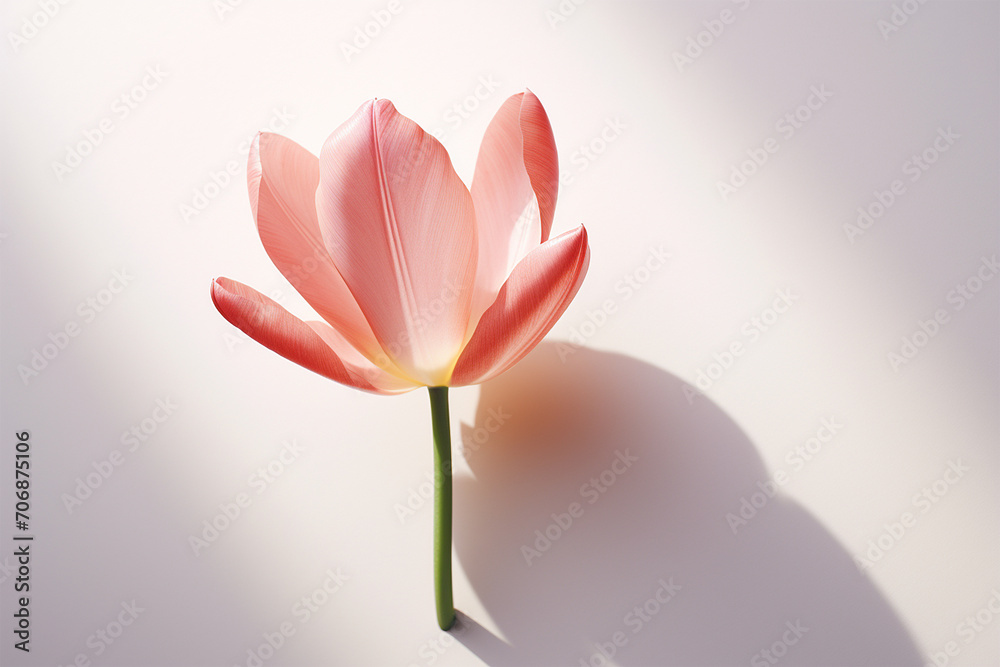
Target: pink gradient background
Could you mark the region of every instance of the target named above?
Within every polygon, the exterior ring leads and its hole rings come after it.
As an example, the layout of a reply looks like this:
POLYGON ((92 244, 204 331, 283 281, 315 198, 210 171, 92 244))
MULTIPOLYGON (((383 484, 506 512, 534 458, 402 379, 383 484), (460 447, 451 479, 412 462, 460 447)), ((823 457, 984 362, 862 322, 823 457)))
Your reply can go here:
POLYGON ((349 62, 340 47, 389 3, 245 2, 221 16, 209 0, 166 3, 76 2, 63 6, 19 49, 9 42, 41 5, 21 0, 3 5, 0 237, 2 336, 0 355, 0 564, 9 557, 13 432, 30 428, 33 445, 33 650, 27 657, 11 647, 12 577, 0 571, 4 665, 69 665, 79 653, 103 665, 246 665, 248 651, 287 620, 297 631, 264 665, 578 665, 622 627, 625 615, 669 576, 684 587, 613 659, 619 665, 747 664, 798 618, 811 629, 780 664, 921 664, 953 640, 960 651, 948 664, 970 667, 1000 662, 1000 621, 966 642, 955 626, 985 606, 999 585, 997 280, 956 311, 946 295, 998 250, 999 7, 995 2, 933 0, 885 40, 877 24, 893 15, 893 2, 585 2, 554 26, 560 2, 410 2, 349 62), (483 130, 504 98, 526 87, 538 95, 551 118, 564 175, 552 232, 586 224, 592 250, 590 272, 573 305, 525 366, 485 387, 451 392, 455 447, 487 427, 490 407, 511 415, 466 461, 456 453, 455 598, 468 630, 446 647, 433 619, 430 503, 401 521, 397 512, 432 469, 427 392, 387 398, 354 392, 303 370, 236 333, 211 306, 209 280, 224 274, 263 290, 303 317, 309 310, 269 261, 253 229, 245 185, 245 142, 280 113, 293 117, 276 129, 312 151, 367 98, 385 97, 428 130, 439 130, 460 176, 469 181, 483 130), (579 488, 629 446, 641 458, 530 568, 519 550, 580 495, 579 488), (791 478, 748 525, 733 536, 725 518, 778 469, 791 478), (896 178, 907 188, 880 219, 852 244, 842 228, 896 178), (951 318, 912 361, 894 371, 886 357, 941 307, 951 318), (723 201, 716 184, 770 136, 780 146, 735 195, 723 201), (864 576, 851 563, 906 510, 918 521, 864 576), (253 500, 210 547, 195 555, 188 540, 242 491, 253 500), (146 611, 99 657, 86 641, 133 598, 146 611), (61 498, 116 449, 125 461, 72 513, 61 498), (51 166, 106 117, 114 130, 61 181, 51 166), (679 71, 672 56, 725 10, 735 18, 689 67, 679 71), (914 183, 901 167, 948 126, 961 137, 914 183), (795 471, 785 457, 831 416, 844 426, 814 459, 795 471), (350 579, 304 624, 291 610, 338 566, 350 579), (26 384, 17 370, 71 321, 81 332, 26 384), (925 514, 911 500, 957 459, 971 469, 925 514), (684 389, 736 340, 745 351, 702 396, 689 401, 684 389), (132 453, 120 438, 168 396, 179 407, 132 453), (775 125, 817 86, 833 94, 789 139, 775 125), (778 290, 791 290, 798 300, 753 342, 740 328, 772 303, 778 290), (89 322, 77 308, 123 269, 134 278, 89 322), (200 212, 186 220, 180 210, 232 160, 239 169, 200 212), (277 457, 288 439, 303 451, 258 495, 254 471, 277 457), (148 66, 166 75, 124 118, 114 101, 142 81, 148 66), (560 347, 583 331, 586 346, 560 360, 560 347), (643 267, 661 247, 670 258, 653 272, 643 267))

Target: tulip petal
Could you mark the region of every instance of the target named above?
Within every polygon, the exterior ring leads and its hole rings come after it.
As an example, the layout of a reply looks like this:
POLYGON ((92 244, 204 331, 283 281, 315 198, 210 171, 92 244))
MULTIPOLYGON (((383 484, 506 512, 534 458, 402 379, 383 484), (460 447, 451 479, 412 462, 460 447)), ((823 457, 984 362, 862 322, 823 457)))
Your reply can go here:
POLYGON ((310 321, 306 323, 337 355, 346 368, 352 373, 363 377, 383 393, 402 393, 424 385, 418 382, 395 375, 377 366, 370 360, 359 352, 335 329, 325 322, 319 321, 310 321))
POLYGON ((415 388, 417 384, 387 373, 369 362, 328 325, 321 323, 308 324, 290 314, 276 302, 244 284, 225 278, 213 280, 212 295, 213 303, 225 319, 258 342, 297 364, 335 381, 361 390, 382 394, 400 393, 415 388))
POLYGON ((252 143, 248 161, 248 181, 251 205, 261 240, 268 255, 279 270, 320 316, 343 333, 349 342, 371 359, 385 357, 364 316, 329 255, 320 234, 315 205, 315 196, 319 181, 319 159, 294 142, 277 134, 259 133, 252 143))
POLYGON ((320 230, 327 249, 381 345, 404 375, 431 386, 444 383, 465 341, 475 272, 477 243, 474 206, 469 192, 457 175, 443 146, 415 123, 398 113, 388 100, 369 101, 329 137, 320 154, 320 181, 316 196, 320 230))
POLYGON ((581 227, 549 240, 527 255, 515 268, 500 290, 495 302, 484 313, 475 332, 459 358, 449 384, 459 386, 483 382, 505 371, 522 358, 541 341, 570 303, 581 285, 589 265, 589 250, 586 229, 581 227))
POLYGON ((487 129, 479 151, 471 191, 476 209, 480 251, 477 278, 477 294, 473 312, 474 317, 487 308, 515 265, 529 252, 548 239, 555 208, 559 178, 556 146, 546 112, 535 95, 528 91, 509 97, 495 115, 487 129))

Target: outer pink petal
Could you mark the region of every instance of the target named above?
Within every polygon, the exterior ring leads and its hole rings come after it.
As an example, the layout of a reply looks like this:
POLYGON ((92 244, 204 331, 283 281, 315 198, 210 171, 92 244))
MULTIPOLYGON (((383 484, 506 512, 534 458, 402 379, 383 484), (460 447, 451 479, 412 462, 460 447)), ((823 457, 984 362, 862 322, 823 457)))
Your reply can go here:
POLYGON ((319 159, 288 138, 269 133, 259 133, 251 146, 248 162, 248 184, 251 205, 261 240, 270 258, 290 283, 323 318, 341 331, 350 342, 370 358, 384 356, 365 318, 330 257, 323 242, 317 220, 315 200, 319 179, 319 159))
POLYGON ((505 371, 522 358, 542 340, 575 296, 587 271, 590 256, 586 230, 582 227, 553 238, 530 253, 515 267, 510 277, 501 288, 495 301, 484 313, 474 334, 461 354, 449 384, 458 386, 483 382, 505 371))
POLYGON ((466 339, 476 260, 475 212, 469 192, 458 177, 443 146, 412 121, 399 114, 388 100, 369 101, 327 139, 320 156, 320 184, 316 196, 320 228, 326 247, 370 325, 378 342, 403 374, 428 385, 443 384, 466 339))
POLYGON ((363 377, 370 383, 380 389, 382 393, 401 393, 423 385, 417 382, 393 374, 375 365, 368 359, 354 348, 343 336, 326 322, 314 321, 308 321, 307 325, 322 338, 325 343, 334 351, 350 373, 363 377))
POLYGON ((265 346, 292 361, 337 382, 366 391, 383 394, 399 393, 419 386, 383 372, 369 363, 365 366, 358 365, 362 356, 335 333, 331 336, 318 333, 313 327, 293 316, 274 301, 242 283, 225 278, 217 278, 212 284, 212 299, 217 309, 228 321, 265 346), (330 344, 339 342, 342 347, 334 348, 330 344), (338 356, 338 351, 345 354, 346 360, 338 356))
POLYGON ((528 91, 509 97, 496 114, 488 127, 480 148, 471 191, 476 208, 480 254, 477 277, 477 295, 473 315, 473 320, 489 305, 515 265, 529 252, 548 239, 555 208, 559 179, 556 145, 546 112, 535 95, 528 91))

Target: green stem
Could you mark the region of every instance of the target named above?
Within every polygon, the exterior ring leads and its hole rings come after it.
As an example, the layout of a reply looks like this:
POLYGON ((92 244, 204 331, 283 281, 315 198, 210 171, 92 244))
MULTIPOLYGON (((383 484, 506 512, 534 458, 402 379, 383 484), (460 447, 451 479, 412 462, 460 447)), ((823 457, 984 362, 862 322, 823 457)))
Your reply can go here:
POLYGON ((451 559, 452 529, 452 479, 450 423, 448 397, 448 387, 429 387, 434 445, 435 494, 434 539, 435 596, 438 624, 442 630, 448 630, 454 623, 456 618, 453 604, 451 559))

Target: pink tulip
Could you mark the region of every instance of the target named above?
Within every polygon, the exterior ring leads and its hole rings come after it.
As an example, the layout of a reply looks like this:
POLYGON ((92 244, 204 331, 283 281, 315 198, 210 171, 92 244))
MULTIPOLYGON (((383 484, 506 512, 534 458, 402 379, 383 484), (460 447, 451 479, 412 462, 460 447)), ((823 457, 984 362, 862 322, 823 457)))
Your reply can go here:
POLYGON ((318 159, 295 143, 277 134, 259 133, 251 148, 248 167, 250 200, 263 246, 276 266, 325 321, 302 321, 254 289, 224 277, 213 281, 212 298, 221 315, 254 339, 294 362, 347 386, 390 395, 422 386, 457 386, 481 383, 507 370, 539 343, 571 301, 584 278, 590 257, 584 226, 550 239, 558 178, 556 147, 546 113, 534 94, 527 92, 511 96, 495 115, 482 142, 470 192, 456 174, 444 146, 383 99, 368 102, 328 137, 318 159))
POLYGON ((443 146, 384 99, 366 102, 325 141, 318 158, 289 139, 270 133, 257 134, 247 163, 250 200, 260 238, 270 259, 324 321, 303 321, 251 287, 223 277, 212 282, 212 301, 228 321, 281 356, 340 383, 378 394, 402 393, 421 386, 430 387, 438 480, 435 536, 439 625, 446 630, 453 622, 450 567, 451 495, 447 387, 481 383, 507 370, 541 341, 577 293, 590 262, 587 235, 583 226, 550 239, 559 175, 555 143, 547 115, 536 96, 529 91, 508 98, 486 129, 470 191, 457 175, 443 146))

